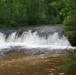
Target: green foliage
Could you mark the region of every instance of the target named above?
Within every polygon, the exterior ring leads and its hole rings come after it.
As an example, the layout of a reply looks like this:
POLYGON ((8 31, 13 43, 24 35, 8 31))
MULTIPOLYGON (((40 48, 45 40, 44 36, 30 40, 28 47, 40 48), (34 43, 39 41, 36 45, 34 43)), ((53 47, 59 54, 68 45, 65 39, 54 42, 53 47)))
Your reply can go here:
POLYGON ((68 54, 67 58, 64 59, 65 65, 60 66, 59 69, 61 69, 65 71, 68 71, 75 67, 76 67, 76 52, 72 52, 68 49, 66 49, 67 54, 68 54))
POLYGON ((64 28, 66 31, 70 31, 73 30, 72 23, 72 22, 71 18, 66 18, 65 20, 64 18, 63 25, 64 23, 64 28))
POLYGON ((68 31, 69 30, 73 30, 73 26, 74 20, 72 17, 76 15, 76 9, 75 11, 76 7, 76 3, 72 0, 63 0, 63 5, 65 6, 61 9, 60 14, 60 15, 64 17, 63 26, 64 24, 64 29, 68 31))
POLYGON ((76 9, 75 3, 71 0, 32 0, 34 1, 30 0, 0 0, 0 27, 14 27, 21 26, 19 27, 29 25, 34 25, 49 24, 57 24, 62 23, 65 18, 65 20, 64 26, 67 21, 66 18, 70 17, 72 15, 70 14, 75 14, 76 12, 75 8, 76 9))
POLYGON ((65 17, 70 17, 73 13, 73 15, 76 14, 76 10, 74 9, 76 9, 76 5, 74 1, 72 0, 61 0, 63 1, 63 5, 64 5, 63 9, 61 9, 60 14, 61 15, 65 17))
POLYGON ((30 0, 1 0, 0 3, 0 24, 1 26, 0 27, 5 27, 3 26, 8 27, 6 26, 10 27, 14 27, 15 25, 15 28, 18 24, 18 26, 33 25, 42 24, 46 24, 46 4, 45 0, 32 0, 34 1, 30 0))
POLYGON ((27 0, 26 3, 26 16, 27 18, 26 19, 28 24, 31 25, 36 25, 44 22, 45 24, 46 21, 46 17, 45 12, 46 14, 45 7, 45 0, 33 0, 35 1, 28 0, 30 1, 27 0))
POLYGON ((51 0, 48 2, 48 10, 47 10, 48 11, 47 13, 50 13, 50 17, 48 17, 49 15, 47 14, 48 16, 47 17, 49 18, 50 21, 50 23, 53 23, 53 24, 59 24, 59 23, 62 23, 63 20, 63 18, 61 18, 61 15, 59 14, 60 10, 62 9, 63 5, 61 0, 51 0))

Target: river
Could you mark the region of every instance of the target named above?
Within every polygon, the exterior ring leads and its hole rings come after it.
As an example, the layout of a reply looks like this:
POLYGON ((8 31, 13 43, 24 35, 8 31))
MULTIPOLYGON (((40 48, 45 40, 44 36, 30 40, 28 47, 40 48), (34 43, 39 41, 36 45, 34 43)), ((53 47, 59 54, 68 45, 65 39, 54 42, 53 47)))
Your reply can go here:
POLYGON ((0 59, 0 75, 72 75, 72 74, 75 75, 75 72, 72 72, 71 70, 70 74, 68 72, 67 74, 57 68, 61 65, 64 64, 63 60, 67 55, 65 53, 66 51, 65 50, 66 48, 71 49, 72 52, 76 47, 72 47, 66 36, 65 32, 62 26, 63 25, 56 25, 52 26, 48 25, 46 26, 34 27, 13 29, 4 29, 0 30, 0 56, 1 54, 0 59))

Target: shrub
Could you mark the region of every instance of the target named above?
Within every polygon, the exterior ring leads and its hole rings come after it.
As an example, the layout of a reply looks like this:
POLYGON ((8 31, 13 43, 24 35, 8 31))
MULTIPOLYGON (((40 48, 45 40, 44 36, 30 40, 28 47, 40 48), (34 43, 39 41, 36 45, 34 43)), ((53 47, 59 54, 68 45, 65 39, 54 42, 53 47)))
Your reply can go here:
POLYGON ((76 67, 76 52, 71 52, 71 50, 67 49, 66 50, 68 56, 64 59, 65 65, 60 66, 59 68, 63 70, 64 71, 68 71, 75 67, 76 67))

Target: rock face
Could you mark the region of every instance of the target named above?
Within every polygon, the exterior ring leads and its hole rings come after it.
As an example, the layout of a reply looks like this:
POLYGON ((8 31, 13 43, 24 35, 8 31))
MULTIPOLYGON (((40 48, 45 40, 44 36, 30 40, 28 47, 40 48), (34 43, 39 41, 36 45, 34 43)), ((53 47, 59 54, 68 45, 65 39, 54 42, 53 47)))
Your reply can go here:
POLYGON ((67 32, 67 35, 68 39, 70 42, 72 46, 76 46, 76 31, 71 31, 67 32))

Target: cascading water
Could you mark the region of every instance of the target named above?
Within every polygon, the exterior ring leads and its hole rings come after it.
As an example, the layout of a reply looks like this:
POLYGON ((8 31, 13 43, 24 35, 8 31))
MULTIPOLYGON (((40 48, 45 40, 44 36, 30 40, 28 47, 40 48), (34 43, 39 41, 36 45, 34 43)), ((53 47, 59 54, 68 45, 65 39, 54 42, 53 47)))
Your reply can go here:
POLYGON ((76 49, 75 47, 72 47, 67 39, 67 37, 66 37, 63 29, 59 27, 62 27, 60 26, 47 26, 43 27, 37 27, 32 29, 30 28, 26 30, 15 30, 13 31, 12 29, 11 33, 9 29, 9 33, 8 30, 2 32, 1 30, 0 35, 0 54, 2 54, 8 51, 13 50, 23 50, 21 49, 26 50, 29 52, 30 50, 32 53, 36 53, 42 51, 40 52, 52 51, 63 50, 67 48, 74 49, 76 49), (8 33, 8 35, 6 34, 8 33))

